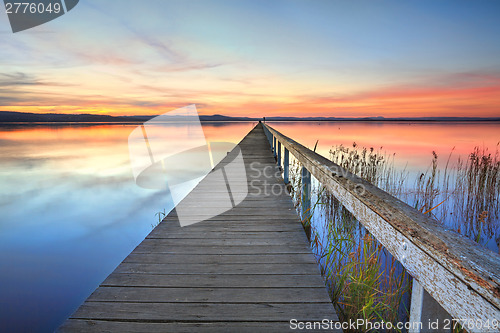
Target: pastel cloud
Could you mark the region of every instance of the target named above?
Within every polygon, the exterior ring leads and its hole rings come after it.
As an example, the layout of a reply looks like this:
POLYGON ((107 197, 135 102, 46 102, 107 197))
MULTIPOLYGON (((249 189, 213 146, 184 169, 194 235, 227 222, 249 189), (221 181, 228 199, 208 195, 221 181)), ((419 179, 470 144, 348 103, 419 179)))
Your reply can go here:
POLYGON ((362 10, 352 4, 344 4, 277 1, 272 7, 252 0, 228 6, 226 2, 193 2, 188 6, 173 2, 151 1, 139 7, 112 1, 105 3, 90 0, 78 6, 70 20, 58 20, 31 33, 6 35, 0 53, 0 110, 40 112, 130 114, 157 114, 176 107, 196 103, 203 114, 215 113, 239 116, 402 116, 455 115, 498 116, 500 101, 500 45, 496 42, 500 29, 500 23, 494 16, 493 4, 469 8, 467 3, 455 2, 450 10, 434 4, 424 11, 409 5, 388 1, 390 10, 381 10, 370 4, 362 10), (415 17, 400 18, 410 10, 415 13, 415 17), (464 17, 468 18, 466 25, 460 23, 464 17))

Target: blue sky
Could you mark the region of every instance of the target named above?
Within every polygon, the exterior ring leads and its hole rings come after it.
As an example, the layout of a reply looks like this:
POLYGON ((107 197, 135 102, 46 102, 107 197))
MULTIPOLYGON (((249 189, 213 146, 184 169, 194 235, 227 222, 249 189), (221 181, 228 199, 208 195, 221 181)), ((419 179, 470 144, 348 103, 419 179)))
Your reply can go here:
POLYGON ((240 1, 126 1, 122 0, 90 1, 81 0, 77 7, 62 17, 36 28, 13 34, 5 14, 0 15, 0 110, 73 113, 154 114, 195 102, 202 113, 259 116, 270 115, 325 116, 394 116, 461 115, 498 116, 500 99, 500 2, 494 1, 240 1))

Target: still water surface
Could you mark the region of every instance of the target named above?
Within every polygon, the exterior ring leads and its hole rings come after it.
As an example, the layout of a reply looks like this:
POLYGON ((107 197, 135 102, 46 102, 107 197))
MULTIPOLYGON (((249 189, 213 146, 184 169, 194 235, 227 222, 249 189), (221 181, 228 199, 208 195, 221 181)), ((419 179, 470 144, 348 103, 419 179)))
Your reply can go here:
MULTIPOLYGON (((137 125, 95 125, 91 126, 57 126, 5 127, 0 129, 0 332, 51 332, 76 309, 79 305, 147 235, 158 220, 154 214, 164 209, 168 212, 172 207, 172 203, 165 191, 144 189, 135 185, 129 161, 128 136, 137 125)), ((225 141, 237 143, 252 127, 253 123, 232 123, 231 125, 219 124, 205 124, 203 128, 207 141, 225 141)))
MULTIPOLYGON (((29 126, 0 128, 0 331, 25 331, 49 332, 57 328, 143 239, 151 230, 151 225, 158 221, 155 212, 172 209, 172 203, 165 191, 142 189, 135 184, 130 165, 127 141, 129 135, 136 125, 108 125, 74 126, 29 126)), ((486 147, 494 152, 500 137, 499 123, 453 124, 431 123, 298 123, 271 123, 273 127, 310 148, 319 140, 317 151, 328 157, 330 147, 340 144, 350 146, 353 142, 366 147, 381 147, 390 154, 396 153, 395 162, 398 166, 416 170, 428 168, 434 150, 439 155, 448 155, 454 146, 454 156, 466 157, 475 146, 486 147)), ((256 123, 203 123, 203 130, 208 141, 239 142, 256 123)))

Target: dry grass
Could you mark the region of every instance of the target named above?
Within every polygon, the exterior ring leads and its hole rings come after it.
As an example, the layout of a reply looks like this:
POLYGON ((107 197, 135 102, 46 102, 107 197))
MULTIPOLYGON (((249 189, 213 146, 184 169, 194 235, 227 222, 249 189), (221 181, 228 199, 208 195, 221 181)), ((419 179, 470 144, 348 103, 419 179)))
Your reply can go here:
POLYGON ((357 144, 353 143, 352 147, 348 147, 341 145, 330 148, 330 159, 335 163, 352 173, 355 174, 395 196, 399 196, 404 188, 404 184, 407 177, 406 167, 401 170, 397 169, 394 164, 394 160, 395 154, 389 155, 383 152, 381 146, 377 151, 373 148, 358 148, 357 144))

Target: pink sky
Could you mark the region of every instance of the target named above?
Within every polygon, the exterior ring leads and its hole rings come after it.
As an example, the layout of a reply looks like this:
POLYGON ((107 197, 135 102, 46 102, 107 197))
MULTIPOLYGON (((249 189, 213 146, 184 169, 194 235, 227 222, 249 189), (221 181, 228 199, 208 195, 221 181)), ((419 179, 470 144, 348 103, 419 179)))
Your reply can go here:
MULTIPOLYGON (((90 0, 82 3, 62 18, 20 33, 3 33, 0 54, 0 110, 48 113, 85 113, 119 115, 154 115, 194 103, 200 113, 258 117, 281 116, 370 117, 470 116, 491 117, 500 116, 500 22, 494 13, 498 13, 498 5, 492 2, 471 5, 467 2, 453 2, 452 6, 431 2, 424 5, 387 1, 387 6, 366 2, 363 6, 340 2, 278 1, 271 7, 252 1, 231 4, 217 1, 190 3, 189 7, 181 2, 150 2, 121 7, 118 2, 102 2, 90 0)), ((0 15, 0 29, 8 30, 7 15, 0 15)))

